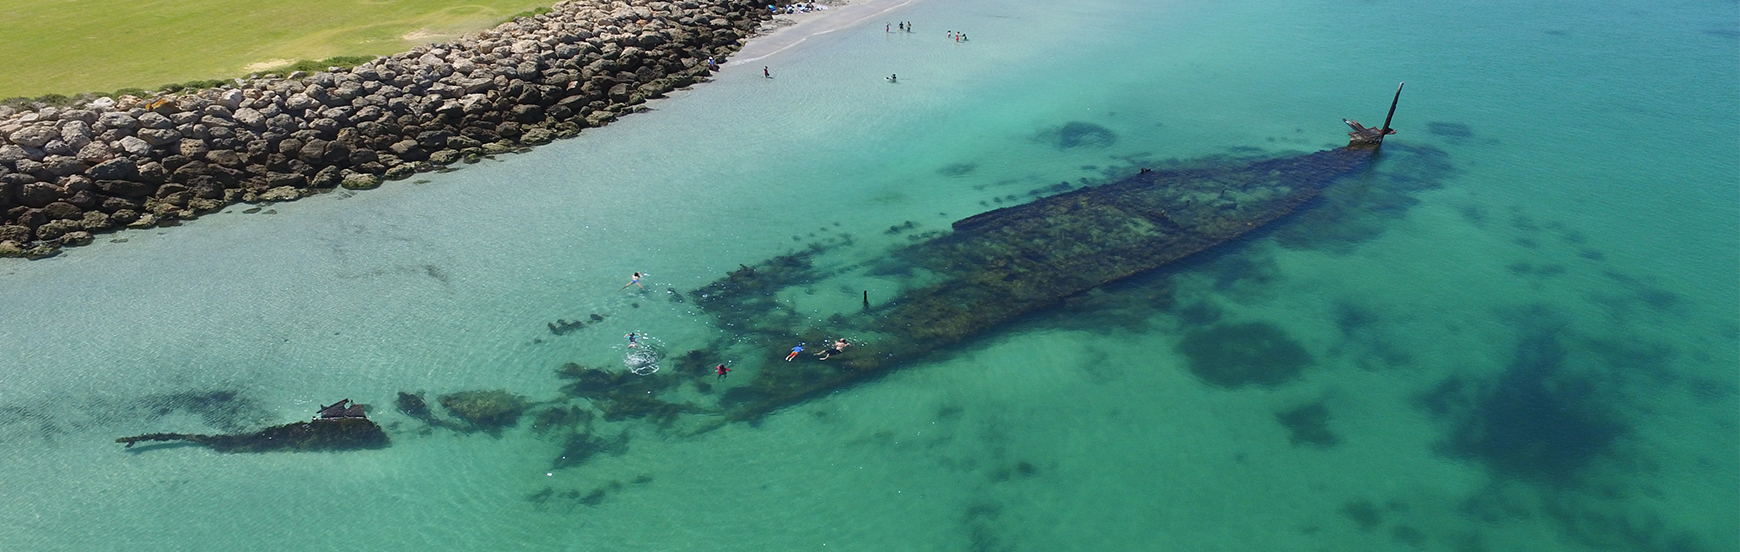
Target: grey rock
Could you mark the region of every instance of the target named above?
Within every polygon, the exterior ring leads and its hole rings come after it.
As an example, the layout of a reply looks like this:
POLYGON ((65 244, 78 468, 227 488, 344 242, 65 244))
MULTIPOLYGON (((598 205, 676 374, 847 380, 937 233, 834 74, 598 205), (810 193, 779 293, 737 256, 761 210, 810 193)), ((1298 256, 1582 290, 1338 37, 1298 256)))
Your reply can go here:
POLYGON ((365 173, 352 173, 343 177, 341 186, 347 189, 358 190, 375 188, 380 186, 382 182, 381 177, 373 174, 365 173))
POLYGON ((139 122, 135 117, 123 112, 105 112, 99 119, 98 124, 106 128, 113 129, 131 129, 139 126, 139 122))
MULTIPOLYGON (((62 246, 83 246, 88 245, 94 242, 94 237, 90 232, 82 230, 68 231, 60 237, 60 242, 62 246)), ((100 217, 103 222, 103 229, 108 226, 107 222, 108 216, 101 213, 87 213, 87 215, 96 215, 100 217)), ((88 219, 79 222, 80 227, 89 227, 91 223, 88 219)))
POLYGON ((124 198, 140 198, 148 196, 153 189, 150 184, 133 180, 98 180, 94 183, 98 189, 106 194, 124 198))
POLYGON ((175 124, 170 118, 155 112, 147 112, 139 116, 138 120, 140 125, 147 129, 173 129, 175 124))
POLYGON ((170 145, 175 143, 182 138, 182 134, 174 130, 151 128, 147 128, 138 131, 137 137, 153 147, 170 145))
POLYGON ((93 142, 86 145, 77 152, 75 156, 86 163, 97 164, 109 160, 112 156, 107 146, 99 142, 93 142))
POLYGON ((309 128, 318 131, 322 134, 328 136, 335 136, 341 126, 339 122, 332 118, 321 117, 309 123, 309 128))
POLYGON ((43 207, 59 199, 61 189, 53 184, 44 182, 34 182, 22 186, 18 193, 18 201, 26 206, 38 208, 43 207))
POLYGON ((128 136, 120 139, 116 144, 123 151, 131 155, 140 156, 146 155, 150 153, 152 146, 149 142, 134 136, 128 136))
POLYGON ((429 157, 429 162, 439 165, 446 165, 451 164, 459 160, 461 156, 461 152, 451 149, 443 149, 433 153, 429 157))
POLYGON ((285 173, 271 172, 267 174, 266 182, 269 187, 276 188, 301 188, 307 186, 307 177, 299 173, 285 173))
POLYGON ((299 113, 316 106, 321 105, 317 100, 305 94, 300 93, 289 96, 284 103, 284 109, 290 112, 299 113))
POLYGON ((330 188, 338 186, 342 181, 342 174, 339 168, 332 166, 327 166, 316 173, 309 181, 310 185, 317 188, 330 188))
POLYGON ((384 175, 387 180, 402 180, 410 177, 416 174, 416 167, 414 163, 403 163, 388 168, 384 175))
POLYGON ((0 144, 0 164, 10 164, 22 159, 25 159, 29 157, 23 147, 12 144, 0 144))
POLYGON ((40 162, 29 158, 16 161, 14 165, 19 173, 28 174, 35 176, 41 177, 40 173, 46 173, 44 165, 40 162))
POLYGON ((522 143, 538 145, 548 143, 553 139, 553 135, 549 130, 539 127, 535 127, 524 132, 520 139, 522 143))
POLYGON ((11 142, 21 146, 33 148, 40 148, 52 140, 59 137, 59 131, 51 126, 28 126, 14 132, 8 137, 11 142))
POLYGON ((77 149, 66 141, 58 138, 49 142, 42 147, 43 151, 51 156, 56 155, 63 155, 68 156, 76 154, 77 149))
POLYGON ((236 122, 250 128, 257 129, 265 128, 267 117, 259 111, 252 108, 241 108, 236 110, 231 118, 236 122))
POLYGON ((57 201, 48 204, 41 209, 44 216, 51 220, 74 220, 83 218, 83 211, 73 204, 66 202, 57 201))
POLYGON ((80 231, 81 228, 77 222, 69 220, 52 220, 36 228, 36 235, 39 239, 46 240, 54 240, 69 232, 80 231))
POLYGON ((232 89, 217 93, 216 104, 232 110, 237 109, 246 98, 242 90, 232 89))
POLYGON ((288 186, 278 186, 270 189, 265 192, 258 195, 259 201, 289 201, 297 199, 302 196, 299 188, 288 186))
POLYGON ((45 169, 57 176, 68 176, 85 172, 89 167, 88 165, 74 157, 66 155, 54 155, 46 158, 43 164, 45 169))
POLYGON ((96 165, 96 167, 90 167, 90 171, 85 171, 85 174, 90 174, 90 178, 99 179, 130 179, 139 178, 139 165, 132 163, 132 158, 118 157, 96 165))
POLYGON ((22 243, 29 241, 32 233, 30 228, 26 226, 14 225, 0 225, 0 241, 8 241, 22 243))
POLYGON ((204 140, 195 138, 185 138, 179 141, 178 150, 181 155, 187 156, 191 158, 201 158, 210 150, 204 140))

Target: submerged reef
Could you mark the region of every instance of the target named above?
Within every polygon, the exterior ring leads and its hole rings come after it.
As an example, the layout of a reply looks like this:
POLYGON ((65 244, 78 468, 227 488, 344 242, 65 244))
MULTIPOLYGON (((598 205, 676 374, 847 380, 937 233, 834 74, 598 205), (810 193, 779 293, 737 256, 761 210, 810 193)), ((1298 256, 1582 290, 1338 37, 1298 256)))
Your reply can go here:
MULTIPOLYGON (((744 265, 691 294, 695 303, 732 334, 730 343, 753 343, 762 350, 783 350, 795 343, 823 344, 838 336, 851 336, 855 346, 826 362, 796 362, 756 373, 748 384, 733 384, 719 400, 729 419, 751 419, 804 398, 877 375, 888 368, 967 339, 1024 314, 1062 303, 1068 297, 1163 266, 1240 236, 1292 212, 1342 177, 1360 172, 1371 162, 1375 149, 1343 148, 1309 154, 1222 167, 1141 172, 1101 186, 1078 189, 1018 206, 994 210, 954 222, 952 232, 899 249, 870 276, 897 279, 903 291, 885 303, 818 319, 800 312, 778 296, 782 291, 826 279, 834 274, 816 266, 814 250, 784 255, 753 266, 744 265)), ((1200 337, 1202 358, 1219 366, 1204 366, 1199 376, 1216 385, 1274 385, 1296 377, 1311 357, 1272 326, 1239 324, 1200 337), (1237 352, 1212 346, 1219 339, 1256 347, 1275 358, 1239 358, 1237 352)), ((1075 128, 1077 140, 1088 141, 1093 129, 1075 128)))
POLYGON ((489 432, 496 432, 516 424, 533 404, 526 397, 503 390, 490 390, 486 391, 465 391, 440 396, 437 401, 455 417, 467 423, 473 429, 489 432))

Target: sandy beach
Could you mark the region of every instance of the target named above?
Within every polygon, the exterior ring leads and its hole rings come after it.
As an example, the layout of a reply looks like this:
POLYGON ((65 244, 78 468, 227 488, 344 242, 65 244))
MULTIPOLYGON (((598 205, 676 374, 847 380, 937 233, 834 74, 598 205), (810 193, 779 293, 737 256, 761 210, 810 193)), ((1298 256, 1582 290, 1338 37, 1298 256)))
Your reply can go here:
POLYGON ((860 25, 912 5, 920 0, 865 0, 859 1, 835 0, 830 4, 816 3, 817 7, 826 5, 829 9, 776 16, 772 22, 764 25, 762 34, 752 38, 736 55, 732 61, 746 64, 757 61, 799 45, 811 38, 860 25))

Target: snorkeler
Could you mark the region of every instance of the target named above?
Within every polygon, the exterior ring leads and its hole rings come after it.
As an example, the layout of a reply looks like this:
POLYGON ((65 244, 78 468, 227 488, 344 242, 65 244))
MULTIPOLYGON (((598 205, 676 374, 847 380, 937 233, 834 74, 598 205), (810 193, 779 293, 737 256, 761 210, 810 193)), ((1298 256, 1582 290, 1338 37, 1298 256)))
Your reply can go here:
POLYGON ((634 272, 629 283, 624 285, 622 289, 625 289, 630 286, 637 286, 644 290, 647 289, 639 283, 643 276, 642 272, 634 272))
POLYGON ((799 355, 803 350, 803 345, 801 342, 798 346, 794 347, 790 353, 785 359, 787 362, 791 361, 799 355))
POLYGON ((715 369, 717 374, 717 379, 722 379, 726 378, 728 374, 731 370, 724 364, 718 364, 715 369))
POLYGON ((628 341, 628 347, 633 348, 639 346, 637 341, 640 336, 636 333, 631 332, 625 335, 628 341))
POLYGON ((844 349, 850 345, 843 337, 833 342, 829 348, 818 354, 819 360, 825 361, 833 355, 841 353, 844 349))

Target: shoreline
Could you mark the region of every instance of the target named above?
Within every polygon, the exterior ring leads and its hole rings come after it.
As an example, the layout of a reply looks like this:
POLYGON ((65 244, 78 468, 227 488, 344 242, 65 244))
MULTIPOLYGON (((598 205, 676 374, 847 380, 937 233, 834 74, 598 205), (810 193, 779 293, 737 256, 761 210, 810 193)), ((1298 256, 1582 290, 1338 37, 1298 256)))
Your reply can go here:
MULTIPOLYGON (((804 14, 798 22, 758 35, 774 15, 761 2, 746 0, 628 1, 568 0, 554 4, 549 12, 521 18, 444 43, 430 44, 345 69, 236 80, 218 88, 160 93, 151 97, 100 97, 64 108, 45 106, 23 112, 0 106, 0 257, 46 258, 95 240, 92 234, 175 225, 233 204, 289 201, 341 188, 360 190, 504 153, 524 151, 646 109, 645 102, 711 79, 710 58, 722 64, 745 47, 835 18, 833 10, 804 14)), ((863 20, 850 19, 827 33, 863 20)))
POLYGON ((830 9, 816 12, 774 16, 773 21, 785 21, 790 23, 780 24, 769 32, 752 37, 737 54, 740 58, 734 61, 752 62, 767 58, 795 47, 811 38, 856 26, 876 17, 916 3, 921 0, 865 0, 861 2, 842 2, 838 5, 830 5, 830 9))

